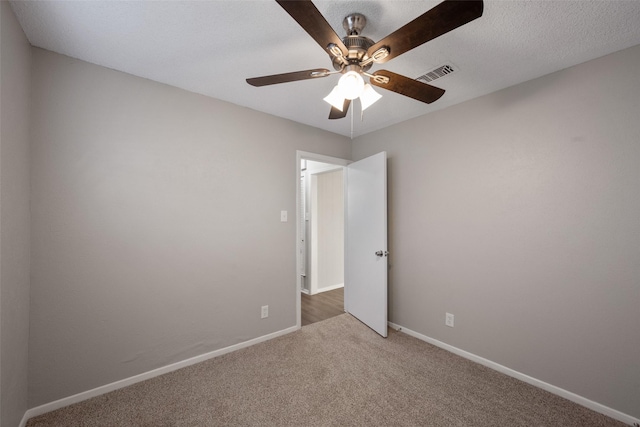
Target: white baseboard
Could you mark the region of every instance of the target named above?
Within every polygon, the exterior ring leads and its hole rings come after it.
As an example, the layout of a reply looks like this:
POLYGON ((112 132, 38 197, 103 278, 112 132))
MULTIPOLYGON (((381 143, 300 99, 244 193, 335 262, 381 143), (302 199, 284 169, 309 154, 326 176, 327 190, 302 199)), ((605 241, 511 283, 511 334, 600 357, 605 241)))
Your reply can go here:
POLYGON ((344 287, 344 283, 334 285, 315 289, 316 290, 310 294, 313 295, 314 295, 319 293, 331 291, 337 289, 342 288, 344 287))
POLYGON ((19 427, 25 427, 28 419, 73 404, 143 381, 195 364, 244 348, 296 331, 301 328, 298 326, 294 326, 282 330, 227 347, 197 356, 121 380, 64 398, 33 408, 27 410, 21 422, 19 427))
POLYGON ((612 418, 630 425, 640 424, 640 419, 631 416, 561 388, 537 379, 494 362, 432 338, 411 330, 395 323, 388 322, 389 326, 394 329, 405 333, 416 338, 446 350, 477 363, 542 389, 612 418))

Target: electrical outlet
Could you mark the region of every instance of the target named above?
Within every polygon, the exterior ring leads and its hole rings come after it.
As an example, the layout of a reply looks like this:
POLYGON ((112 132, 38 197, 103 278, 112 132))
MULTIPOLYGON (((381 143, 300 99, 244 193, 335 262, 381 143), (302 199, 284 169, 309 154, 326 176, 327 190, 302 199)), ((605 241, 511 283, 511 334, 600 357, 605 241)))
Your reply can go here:
POLYGON ((454 327, 454 315, 450 313, 446 313, 445 318, 445 325, 450 327, 454 327))
POLYGON ((269 309, 268 305, 266 305, 261 307, 261 318, 263 319, 268 317, 269 313, 269 309))

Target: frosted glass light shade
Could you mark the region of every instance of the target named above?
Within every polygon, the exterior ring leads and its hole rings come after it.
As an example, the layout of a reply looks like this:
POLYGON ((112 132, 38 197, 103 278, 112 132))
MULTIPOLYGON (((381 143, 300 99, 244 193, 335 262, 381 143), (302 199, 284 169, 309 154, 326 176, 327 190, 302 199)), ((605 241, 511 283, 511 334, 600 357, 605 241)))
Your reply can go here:
POLYGON ((363 111, 373 104, 383 96, 375 91, 371 85, 367 83, 364 86, 364 88, 360 96, 361 107, 363 111))
POLYGON ((339 86, 335 86, 333 90, 323 99, 334 107, 343 112, 343 107, 345 98, 339 86))
POLYGON ((342 92, 343 96, 347 99, 352 100, 359 97, 362 92, 364 88, 364 80, 358 72, 353 71, 349 71, 342 76, 338 82, 338 86, 342 92))

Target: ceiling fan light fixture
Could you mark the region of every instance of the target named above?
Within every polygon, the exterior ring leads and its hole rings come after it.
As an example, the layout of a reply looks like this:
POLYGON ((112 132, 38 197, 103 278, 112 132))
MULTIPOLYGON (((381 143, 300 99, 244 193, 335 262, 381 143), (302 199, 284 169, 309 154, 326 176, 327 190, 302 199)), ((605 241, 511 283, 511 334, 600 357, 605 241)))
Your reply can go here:
POLYGON ((383 96, 375 91, 371 85, 367 83, 364 86, 364 88, 360 96, 361 107, 363 111, 372 105, 383 96))
POLYGON ((365 85, 362 77, 359 72, 353 71, 349 71, 343 75, 338 82, 338 86, 340 89, 344 98, 352 100, 359 97, 363 90, 365 85))
POLYGON ((342 91, 337 84, 330 93, 331 94, 322 99, 337 109, 343 112, 343 108, 345 97, 342 92, 342 91))
POLYGON ((384 63, 455 29, 483 16, 484 0, 452 1, 445 0, 377 42, 360 35, 366 24, 366 19, 364 15, 356 13, 349 14, 342 23, 348 34, 341 39, 312 1, 293 1, 277 0, 278 4, 298 23, 331 58, 335 72, 322 68, 245 79, 251 86, 263 86, 324 77, 337 73, 342 74, 338 84, 324 100, 333 106, 328 119, 340 119, 345 117, 352 100, 361 96, 362 109, 368 108, 381 97, 369 87, 365 90, 363 76, 368 77, 371 84, 410 98, 429 104, 439 99, 446 92, 442 89, 386 70, 379 70, 372 74, 367 73, 374 63, 384 63))

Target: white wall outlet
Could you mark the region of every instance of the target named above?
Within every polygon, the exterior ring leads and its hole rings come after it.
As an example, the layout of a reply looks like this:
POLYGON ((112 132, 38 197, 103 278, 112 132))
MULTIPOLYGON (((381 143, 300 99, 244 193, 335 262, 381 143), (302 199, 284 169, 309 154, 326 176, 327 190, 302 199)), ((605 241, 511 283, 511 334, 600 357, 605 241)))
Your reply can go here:
POLYGON ((268 317, 269 313, 269 309, 268 305, 266 305, 261 307, 261 318, 263 319, 268 317))
POLYGON ((445 318, 445 325, 450 327, 454 327, 454 315, 450 313, 446 313, 445 318))
POLYGON ((280 214, 281 214, 280 218, 281 222, 287 222, 288 220, 288 212, 286 210, 282 210, 280 214))

